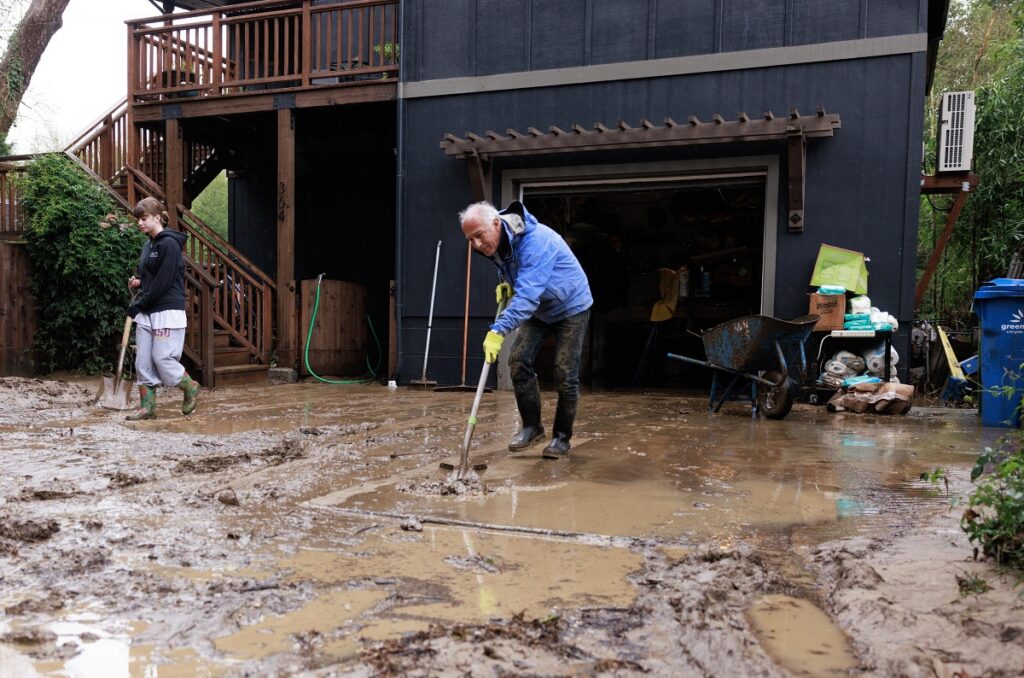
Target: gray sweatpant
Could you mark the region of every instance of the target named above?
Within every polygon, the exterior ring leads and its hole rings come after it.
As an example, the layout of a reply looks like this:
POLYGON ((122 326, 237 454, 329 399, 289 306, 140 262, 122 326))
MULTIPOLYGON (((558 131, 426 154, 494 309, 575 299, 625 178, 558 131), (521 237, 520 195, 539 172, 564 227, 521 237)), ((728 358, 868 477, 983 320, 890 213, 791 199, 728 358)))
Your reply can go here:
POLYGON ((154 329, 144 326, 136 326, 136 381, 138 385, 155 386, 176 386, 185 374, 185 369, 180 363, 186 332, 185 328, 175 329, 154 329))

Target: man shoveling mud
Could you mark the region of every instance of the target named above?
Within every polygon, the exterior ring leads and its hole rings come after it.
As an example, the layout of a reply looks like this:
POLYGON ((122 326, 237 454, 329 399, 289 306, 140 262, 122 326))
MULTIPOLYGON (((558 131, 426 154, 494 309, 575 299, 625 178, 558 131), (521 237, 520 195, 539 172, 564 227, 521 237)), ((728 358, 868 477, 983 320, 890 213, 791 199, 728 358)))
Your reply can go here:
POLYGON ((495 320, 483 343, 485 359, 489 364, 495 362, 506 334, 519 329, 511 349, 509 365, 522 427, 507 446, 513 451, 525 449, 544 436, 541 414, 540 391, 534 363, 543 341, 553 333, 556 337, 554 373, 558 397, 551 442, 543 450, 544 458, 559 459, 568 454, 577 409, 581 353, 593 300, 587 277, 577 259, 560 235, 537 220, 521 202, 516 201, 500 212, 488 202, 473 203, 459 214, 462 231, 474 250, 489 258, 497 266, 500 282, 495 291, 499 302, 510 298, 507 308, 495 320))

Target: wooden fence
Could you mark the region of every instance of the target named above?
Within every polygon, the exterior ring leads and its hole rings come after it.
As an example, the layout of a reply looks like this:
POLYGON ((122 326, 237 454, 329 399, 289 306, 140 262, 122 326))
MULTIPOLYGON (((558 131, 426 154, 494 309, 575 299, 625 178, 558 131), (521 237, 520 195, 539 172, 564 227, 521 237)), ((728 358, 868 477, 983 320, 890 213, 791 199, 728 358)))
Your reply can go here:
POLYGON ((0 376, 27 375, 32 374, 31 359, 32 339, 36 329, 36 316, 34 302, 29 290, 29 275, 30 265, 27 251, 21 239, 23 231, 23 219, 19 196, 15 183, 16 177, 24 171, 24 161, 28 156, 7 157, 0 165, 0 376))
POLYGON ((32 374, 31 357, 32 339, 37 327, 34 302, 29 290, 29 257, 24 244, 12 239, 1 239, 0 244, 0 376, 27 375, 32 374))

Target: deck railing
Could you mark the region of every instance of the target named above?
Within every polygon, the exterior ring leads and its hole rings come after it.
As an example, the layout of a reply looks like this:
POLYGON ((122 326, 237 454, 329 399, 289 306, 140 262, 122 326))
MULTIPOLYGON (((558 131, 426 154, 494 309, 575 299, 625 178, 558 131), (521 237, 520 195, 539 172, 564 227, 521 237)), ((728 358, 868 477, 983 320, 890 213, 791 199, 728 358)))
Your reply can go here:
MULTIPOLYGON (((112 108, 99 118, 66 147, 66 151, 72 153, 86 166, 107 183, 116 187, 129 185, 133 179, 129 170, 129 165, 157 184, 162 184, 166 157, 166 146, 163 130, 141 127, 137 129, 136 147, 140 151, 132 163, 128 163, 128 148, 127 99, 112 108)), ((202 169, 204 164, 214 156, 216 150, 208 145, 195 142, 186 142, 186 180, 202 169)), ((156 195, 152 190, 144 190, 141 195, 156 195)))
POLYGON ((152 17, 129 22, 129 95, 138 101, 270 91, 358 83, 364 84, 397 77, 400 46, 398 42, 398 0, 346 0, 330 4, 302 0, 268 1, 230 5, 223 8, 152 17))

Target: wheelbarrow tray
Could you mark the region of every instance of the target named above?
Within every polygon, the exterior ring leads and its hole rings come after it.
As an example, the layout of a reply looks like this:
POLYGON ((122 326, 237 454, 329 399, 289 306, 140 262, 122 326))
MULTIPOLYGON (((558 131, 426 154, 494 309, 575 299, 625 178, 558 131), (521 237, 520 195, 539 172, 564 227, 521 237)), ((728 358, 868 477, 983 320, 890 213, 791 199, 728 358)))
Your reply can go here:
POLYGON ((751 315, 731 320, 706 330, 702 336, 707 362, 738 372, 751 373, 779 368, 779 357, 774 347, 777 341, 787 360, 798 364, 801 345, 806 341, 818 319, 816 315, 806 316, 789 321, 762 315, 751 315))

